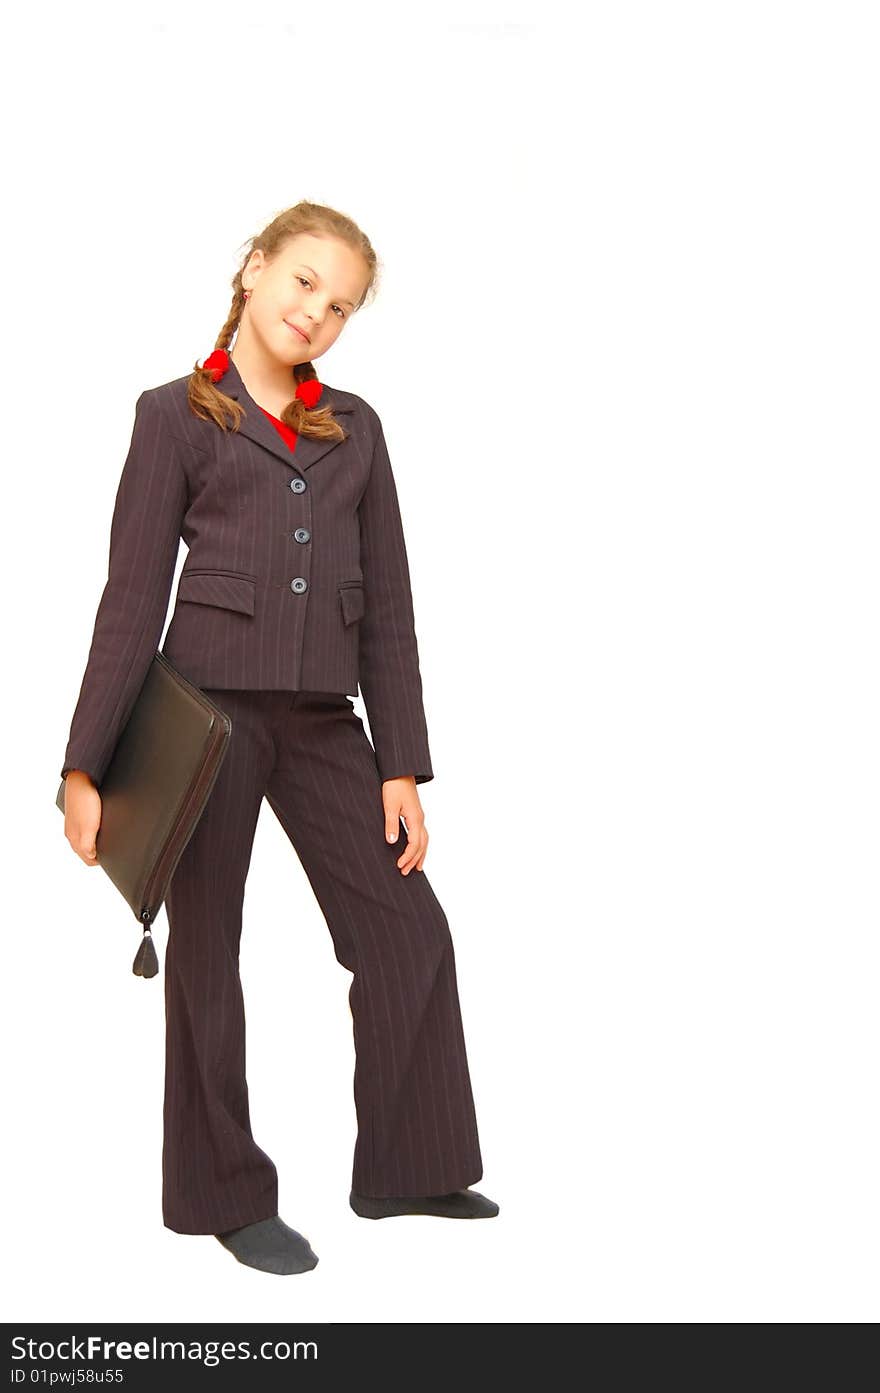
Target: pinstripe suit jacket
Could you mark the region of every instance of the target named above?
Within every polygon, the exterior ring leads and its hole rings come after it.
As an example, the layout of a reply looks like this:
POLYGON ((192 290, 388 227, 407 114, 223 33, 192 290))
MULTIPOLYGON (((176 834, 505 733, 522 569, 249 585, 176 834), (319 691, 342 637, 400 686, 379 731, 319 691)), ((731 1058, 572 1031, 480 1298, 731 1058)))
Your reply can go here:
POLYGON ((108 570, 61 773, 83 768, 98 786, 156 653, 165 620, 181 537, 189 547, 162 652, 178 670, 201 688, 309 690, 363 695, 381 779, 413 774, 418 784, 432 779, 407 557, 396 489, 380 418, 363 398, 325 385, 319 402, 328 404, 347 433, 345 441, 320 441, 301 435, 292 451, 248 393, 232 360, 221 385, 247 412, 237 433, 198 419, 188 408, 185 376, 143 392, 137 402, 131 443, 119 482, 111 528, 108 570))

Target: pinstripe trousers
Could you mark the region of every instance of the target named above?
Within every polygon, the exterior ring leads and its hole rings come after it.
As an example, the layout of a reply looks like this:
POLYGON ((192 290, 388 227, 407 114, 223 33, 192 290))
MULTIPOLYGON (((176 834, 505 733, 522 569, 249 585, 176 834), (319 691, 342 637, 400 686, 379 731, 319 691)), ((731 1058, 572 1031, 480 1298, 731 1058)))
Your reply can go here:
POLYGON ((260 806, 264 795, 294 847, 330 929, 336 958, 354 975, 349 994, 355 1050, 354 1092, 357 1126, 351 1188, 371 1196, 443 1194, 467 1186, 482 1178, 482 1162, 457 989, 454 951, 447 919, 423 871, 402 875, 396 863, 407 842, 402 819, 397 843, 387 843, 377 757, 349 697, 340 694, 251 690, 214 690, 206 692, 232 719, 231 741, 207 805, 175 871, 165 902, 169 931, 165 962, 166 1058, 162 1167, 164 1224, 176 1232, 213 1234, 268 1218, 278 1212, 278 1178, 274 1163, 252 1138, 245 1067, 245 1012, 238 964, 244 890, 260 806))

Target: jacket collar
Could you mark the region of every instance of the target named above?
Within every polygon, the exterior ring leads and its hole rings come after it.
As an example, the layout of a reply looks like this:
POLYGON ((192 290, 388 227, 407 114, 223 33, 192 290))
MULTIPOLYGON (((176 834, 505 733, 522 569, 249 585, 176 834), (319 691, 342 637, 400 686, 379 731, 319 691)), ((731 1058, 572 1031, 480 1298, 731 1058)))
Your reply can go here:
MULTIPOLYGON (((291 469, 306 470, 341 442, 337 440, 319 439, 302 435, 297 438, 295 450, 291 450, 264 412, 248 393, 234 361, 230 357, 228 367, 219 385, 224 393, 237 400, 246 412, 239 427, 239 432, 269 451, 291 469)), ((322 391, 318 404, 330 406, 335 416, 355 411, 355 399, 349 394, 322 383, 322 391)))

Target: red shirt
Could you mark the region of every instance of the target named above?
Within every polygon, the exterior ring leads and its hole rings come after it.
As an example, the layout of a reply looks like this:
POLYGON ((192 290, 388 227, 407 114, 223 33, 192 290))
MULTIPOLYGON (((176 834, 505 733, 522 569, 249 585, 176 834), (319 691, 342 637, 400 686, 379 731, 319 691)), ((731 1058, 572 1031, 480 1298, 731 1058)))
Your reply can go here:
POLYGON ((289 446, 291 450, 294 450, 298 439, 298 434, 278 418, 264 408, 260 407, 263 412, 273 424, 278 432, 289 446))

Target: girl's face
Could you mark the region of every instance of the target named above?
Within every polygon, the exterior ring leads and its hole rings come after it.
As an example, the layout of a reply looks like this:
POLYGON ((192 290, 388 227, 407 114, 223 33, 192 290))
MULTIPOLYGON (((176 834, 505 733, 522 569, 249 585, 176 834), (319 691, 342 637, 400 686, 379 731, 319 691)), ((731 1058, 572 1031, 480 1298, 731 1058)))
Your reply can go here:
POLYGON ((242 320, 267 354, 290 367, 319 358, 336 341, 365 290, 369 272, 361 255, 338 239, 302 233, 289 240, 270 262, 260 250, 254 251, 242 273, 243 286, 252 292, 245 305, 242 320))

